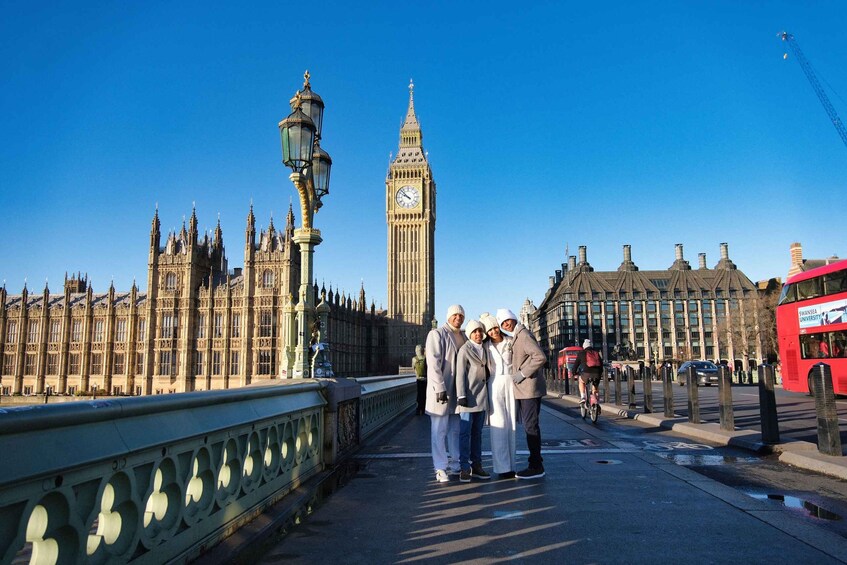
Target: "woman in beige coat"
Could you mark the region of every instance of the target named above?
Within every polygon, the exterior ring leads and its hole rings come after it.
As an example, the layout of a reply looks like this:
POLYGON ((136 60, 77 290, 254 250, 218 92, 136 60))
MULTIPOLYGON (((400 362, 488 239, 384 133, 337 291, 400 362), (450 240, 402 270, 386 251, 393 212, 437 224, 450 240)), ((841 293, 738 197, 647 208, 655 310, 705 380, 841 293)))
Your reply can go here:
POLYGON ((468 323, 465 331, 469 339, 459 350, 456 365, 456 381, 457 411, 460 415, 460 482, 470 482, 472 476, 482 480, 490 479, 490 475, 482 467, 482 431, 489 408, 488 388, 487 383, 489 374, 488 353, 483 344, 485 335, 483 325, 474 319, 468 323))

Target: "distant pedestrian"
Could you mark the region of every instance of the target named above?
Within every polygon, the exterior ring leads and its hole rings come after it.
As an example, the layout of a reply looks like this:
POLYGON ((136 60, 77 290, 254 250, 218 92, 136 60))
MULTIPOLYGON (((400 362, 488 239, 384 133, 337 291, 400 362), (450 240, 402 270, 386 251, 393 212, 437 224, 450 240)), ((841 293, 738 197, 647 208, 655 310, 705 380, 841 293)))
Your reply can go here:
POLYGON ((423 353, 423 349, 421 345, 417 345, 415 349, 416 354, 412 359, 412 365, 416 375, 417 393, 417 415, 422 415, 425 413, 426 399, 426 359, 423 353))
POLYGON ((431 417, 431 449, 436 478, 437 482, 449 482, 449 473, 460 473, 459 469, 448 468, 448 451, 454 458, 459 456, 460 417, 456 412, 455 376, 458 349, 467 341, 460 329, 464 321, 464 309, 459 305, 451 305, 447 312, 447 321, 442 327, 429 331, 425 346, 425 353, 427 369, 426 413, 431 417))
POLYGON ((469 339, 459 350, 456 367, 456 380, 457 410, 460 415, 460 482, 470 482, 472 476, 484 480, 490 479, 490 475, 482 468, 482 431, 489 408, 488 383, 489 372, 488 353, 483 344, 485 336, 483 324, 473 319, 467 325, 465 332, 469 339))
POLYGON ((516 473, 517 479, 536 479, 545 475, 541 453, 541 440, 540 421, 541 400, 546 394, 546 385, 542 369, 548 360, 528 328, 517 322, 517 317, 508 309, 502 308, 497 311, 497 319, 503 332, 513 338, 512 363, 514 390, 521 421, 525 429, 527 445, 529 452, 528 467, 516 473))

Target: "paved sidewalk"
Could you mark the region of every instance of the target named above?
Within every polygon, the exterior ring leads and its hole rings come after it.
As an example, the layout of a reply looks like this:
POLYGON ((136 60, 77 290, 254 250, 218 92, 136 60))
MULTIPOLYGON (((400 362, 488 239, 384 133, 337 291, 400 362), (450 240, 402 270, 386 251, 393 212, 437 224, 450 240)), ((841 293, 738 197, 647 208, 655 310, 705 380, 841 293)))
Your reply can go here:
MULTIPOLYGON (((495 563, 505 561, 536 563, 647 563, 663 562, 732 563, 847 562, 847 539, 807 523, 783 507, 755 499, 659 457, 617 442, 604 429, 544 406, 541 421, 544 444, 561 446, 543 450, 547 476, 536 481, 502 480, 436 483, 429 454, 429 418, 409 414, 370 442, 357 456, 362 466, 357 475, 266 552, 259 563, 401 563, 425 561, 429 563, 495 563)), ((488 449, 488 429, 484 430, 484 449, 488 449)), ((525 442, 519 429, 519 449, 525 442)))

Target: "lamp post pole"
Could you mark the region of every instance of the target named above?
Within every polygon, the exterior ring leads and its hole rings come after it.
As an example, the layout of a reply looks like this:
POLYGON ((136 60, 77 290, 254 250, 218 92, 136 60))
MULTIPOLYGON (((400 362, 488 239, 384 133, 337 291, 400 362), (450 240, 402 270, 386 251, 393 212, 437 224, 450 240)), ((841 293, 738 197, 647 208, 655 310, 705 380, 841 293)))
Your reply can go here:
POLYGON ((313 286, 313 261, 314 249, 322 240, 320 231, 313 227, 313 217, 322 204, 321 199, 329 193, 329 175, 332 162, 330 156, 320 148, 320 138, 324 105, 322 99, 311 90, 310 75, 306 70, 303 88, 291 101, 292 113, 284 120, 279 123, 282 147, 283 163, 293 171, 289 178, 297 189, 301 208, 302 226, 294 231, 293 241, 300 246, 301 259, 298 301, 295 307, 296 321, 296 334, 289 336, 288 351, 294 350, 293 377, 298 378, 311 377, 309 346, 315 312, 315 304, 313 286))

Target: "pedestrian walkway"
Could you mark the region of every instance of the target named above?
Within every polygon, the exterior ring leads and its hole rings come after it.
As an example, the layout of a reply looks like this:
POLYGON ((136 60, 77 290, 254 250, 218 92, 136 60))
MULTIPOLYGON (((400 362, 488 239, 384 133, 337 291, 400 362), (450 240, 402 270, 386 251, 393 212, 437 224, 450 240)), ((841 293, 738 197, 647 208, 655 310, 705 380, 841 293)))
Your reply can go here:
MULTIPOLYGON (((643 563, 668 562, 729 563, 847 562, 847 540, 803 521, 785 508, 756 499, 647 452, 614 441, 611 419, 597 426, 544 405, 541 419, 546 477, 534 481, 509 479, 460 483, 457 476, 442 484, 436 483, 429 454, 429 418, 409 415, 372 440, 356 457, 362 466, 356 476, 264 554, 259 563, 461 563, 495 563, 505 561, 540 563, 643 563)), ((521 429, 518 435, 520 469, 526 462, 525 441, 521 429)), ((488 450, 488 429, 484 430, 484 449, 488 450)), ((491 470, 487 451, 483 466, 491 470)))

